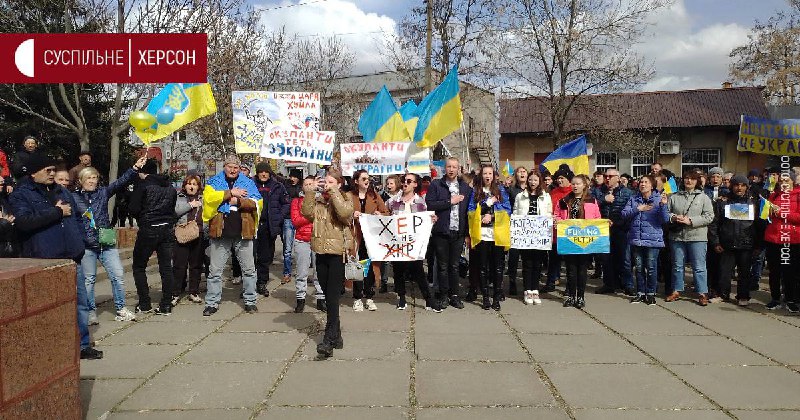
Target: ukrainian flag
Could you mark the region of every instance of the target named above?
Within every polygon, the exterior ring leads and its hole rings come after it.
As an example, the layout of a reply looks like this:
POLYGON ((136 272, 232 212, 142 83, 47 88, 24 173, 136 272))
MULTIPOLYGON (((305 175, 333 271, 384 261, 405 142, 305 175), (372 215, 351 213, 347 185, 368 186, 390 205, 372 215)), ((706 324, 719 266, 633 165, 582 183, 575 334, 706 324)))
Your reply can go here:
POLYGON ((546 158, 542 161, 541 165, 548 169, 549 173, 555 173, 561 164, 567 164, 575 174, 582 174, 589 175, 589 168, 586 139, 585 135, 582 135, 577 138, 561 146, 554 151, 546 158))
POLYGON ((761 197, 760 199, 759 214, 759 218, 765 220, 770 220, 770 216, 769 218, 771 204, 765 198, 761 197))
POLYGON ((374 99, 362 114, 359 120, 358 126, 359 130, 362 134, 364 142, 390 142, 410 140, 411 136, 397 106, 391 96, 386 86, 383 86, 374 99))
POLYGON ((422 148, 431 147, 460 127, 463 117, 461 108, 460 93, 457 69, 455 65, 445 78, 443 82, 427 95, 418 106, 417 113, 419 120, 415 131, 413 140, 422 148))
POLYGON ((206 83, 199 84, 195 83, 169 83, 148 104, 146 111, 154 116, 163 108, 171 108, 174 112, 174 117, 172 121, 166 124, 155 124, 144 132, 136 131, 137 136, 148 146, 152 142, 168 136, 182 127, 198 119, 216 112, 217 108, 210 84, 206 83))
POLYGON ((663 186, 664 191, 662 191, 666 194, 672 194, 678 191, 678 187, 674 177, 670 177, 667 181, 663 186))
POLYGON ((505 164, 505 165, 501 170, 502 175, 505 177, 509 177, 514 171, 508 159, 507 160, 505 164))
POLYGON ((413 100, 409 100, 401 106, 399 111, 404 122, 407 128, 408 132, 410 136, 414 134, 418 123, 419 118, 416 114, 417 110, 417 104, 413 100))

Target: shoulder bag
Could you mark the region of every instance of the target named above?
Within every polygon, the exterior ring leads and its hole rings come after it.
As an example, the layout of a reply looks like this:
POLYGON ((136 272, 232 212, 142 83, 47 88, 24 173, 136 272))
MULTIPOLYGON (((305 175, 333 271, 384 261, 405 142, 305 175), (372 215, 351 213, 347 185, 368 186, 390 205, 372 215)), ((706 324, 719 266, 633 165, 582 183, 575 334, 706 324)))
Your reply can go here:
POLYGON ((184 244, 192 241, 199 238, 200 231, 199 226, 196 219, 198 214, 201 214, 201 210, 198 208, 195 215, 195 218, 186 222, 186 223, 177 224, 175 228, 175 236, 178 243, 184 244))

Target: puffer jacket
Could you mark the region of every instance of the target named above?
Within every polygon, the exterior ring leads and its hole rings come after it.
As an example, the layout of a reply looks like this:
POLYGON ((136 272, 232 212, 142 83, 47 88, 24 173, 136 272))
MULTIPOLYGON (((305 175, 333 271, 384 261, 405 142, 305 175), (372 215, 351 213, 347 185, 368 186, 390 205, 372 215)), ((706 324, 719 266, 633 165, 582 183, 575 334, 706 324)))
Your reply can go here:
MULTIPOLYGON (((781 244, 787 242, 781 238, 782 236, 789 238, 789 243, 796 244, 800 243, 800 185, 796 185, 789 193, 788 201, 782 198, 782 193, 779 191, 773 192, 770 196, 769 201, 775 205, 788 210, 777 216, 773 215, 769 216, 771 221, 766 228, 764 240, 770 243, 781 244)), ((798 258, 794 255, 793 258, 798 258)))
POLYGON ((127 187, 137 176, 137 172, 133 169, 129 169, 119 178, 107 186, 103 187, 99 186, 93 191, 85 191, 80 189, 72 193, 77 206, 76 210, 79 215, 83 215, 91 206, 93 216, 95 223, 95 228, 91 228, 91 221, 86 217, 82 217, 86 234, 84 241, 87 249, 98 250, 100 249, 98 228, 112 228, 108 213, 108 202, 110 198, 127 187))
POLYGON ((765 224, 757 215, 761 199, 755 197, 749 192, 743 197, 739 197, 731 191, 724 200, 717 200, 714 204, 715 219, 709 226, 709 248, 713 248, 720 244, 724 250, 739 250, 762 249, 765 224), (745 204, 753 207, 754 220, 735 220, 725 217, 725 207, 730 204, 745 204))
POLYGON ((611 191, 614 197, 614 201, 609 203, 605 200, 605 196, 609 193, 609 186, 603 185, 592 190, 594 196, 598 203, 602 217, 603 218, 611 220, 613 229, 627 229, 628 225, 627 221, 622 215, 622 211, 628 203, 633 194, 633 191, 620 185, 619 185, 611 191))
POLYGON ((275 176, 271 176, 266 182, 259 181, 258 177, 254 177, 253 180, 263 199, 263 207, 260 215, 258 228, 259 232, 258 236, 266 236, 265 231, 268 230, 270 236, 275 237, 282 234, 283 230, 283 223, 285 219, 290 217, 290 212, 291 200, 284 184, 277 180, 275 176))
POLYGON ((714 218, 713 202, 702 190, 696 189, 690 192, 683 190, 670 195, 668 205, 668 210, 671 218, 678 215, 686 215, 690 217, 691 221, 691 226, 687 225, 677 224, 681 229, 671 229, 669 236, 671 240, 682 242, 708 242, 708 225, 712 223, 714 218))
POLYGON ((175 206, 177 195, 176 191, 165 176, 156 174, 148 176, 137 184, 131 197, 131 201, 129 205, 129 212, 136 217, 140 227, 157 225, 162 223, 173 224, 176 222, 175 211, 175 206))
POLYGON ((668 205, 661 204, 661 194, 653 190, 648 200, 644 198, 641 193, 636 193, 628 202, 622 212, 622 216, 629 225, 628 236, 628 240, 631 245, 642 247, 661 248, 665 247, 663 225, 669 221, 668 205), (650 205, 653 207, 650 211, 643 212, 638 209, 638 206, 644 204, 650 205))
POLYGON ((317 199, 314 195, 306 195, 303 199, 301 207, 301 215, 312 222, 312 231, 311 244, 312 250, 318 254, 343 255, 353 246, 353 236, 350 228, 354 211, 352 198, 349 193, 334 190, 330 192, 330 196, 327 200, 321 197, 317 199))
POLYGON ((302 215, 301 211, 302 203, 305 198, 301 196, 292 200, 290 213, 292 222, 295 228, 295 239, 304 242, 310 242, 312 235, 312 223, 302 215))
MULTIPOLYGON (((516 196, 513 206, 513 215, 527 215, 529 210, 530 202, 530 193, 526 190, 524 190, 516 196)), ((537 196, 537 215, 553 215, 553 208, 551 199, 549 193, 543 192, 537 196)))

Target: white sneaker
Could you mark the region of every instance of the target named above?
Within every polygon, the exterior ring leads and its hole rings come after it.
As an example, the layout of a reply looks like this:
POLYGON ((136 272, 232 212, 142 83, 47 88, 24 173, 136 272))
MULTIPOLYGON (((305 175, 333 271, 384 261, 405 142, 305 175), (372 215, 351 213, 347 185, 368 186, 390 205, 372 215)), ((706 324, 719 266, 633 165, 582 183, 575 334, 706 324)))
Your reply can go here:
POLYGON ((358 299, 354 301, 353 306, 353 310, 356 312, 361 312, 364 310, 364 306, 362 300, 360 299, 358 299))
POLYGON ((135 321, 136 317, 134 313, 132 312, 127 308, 122 308, 116 312, 115 321, 135 321))
POLYGON ((88 325, 99 325, 98 317, 97 317, 95 309, 91 311, 89 311, 88 318, 88 325))
POLYGON ((738 305, 741 306, 748 306, 750 302, 748 299, 739 299, 738 301, 738 305))
POLYGON ((542 303, 538 290, 533 290, 531 293, 531 298, 534 305, 541 305, 542 303))
POLYGON ((372 299, 367 299, 366 302, 366 308, 370 311, 377 311, 378 308, 372 299))
POLYGON ((171 300, 171 304, 173 307, 178 305, 178 304, 180 301, 181 297, 179 296, 173 296, 171 300))
POLYGON ((196 303, 200 303, 204 301, 196 294, 191 294, 188 296, 188 300, 191 302, 196 303))
POLYGON ((530 305, 533 304, 533 300, 532 295, 533 291, 527 290, 524 291, 524 296, 523 300, 526 305, 530 305))
POLYGON ((241 277, 233 277, 231 281, 232 284, 237 285, 242 283, 242 281, 241 277))

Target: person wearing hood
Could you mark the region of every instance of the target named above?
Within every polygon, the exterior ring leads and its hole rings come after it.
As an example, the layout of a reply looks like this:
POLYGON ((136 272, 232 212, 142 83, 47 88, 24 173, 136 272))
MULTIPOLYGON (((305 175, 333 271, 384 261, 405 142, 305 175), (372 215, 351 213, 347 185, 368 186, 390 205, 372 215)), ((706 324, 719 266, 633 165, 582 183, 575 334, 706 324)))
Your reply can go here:
MULTIPOLYGON (((554 209, 560 200, 572 192, 572 187, 571 182, 574 174, 567 164, 561 164, 556 172, 552 176, 554 186, 550 192, 551 203, 553 203, 554 209)), ((558 279, 560 275, 562 260, 561 256, 557 252, 555 239, 553 242, 554 245, 552 250, 548 252, 548 267, 546 284, 541 291, 545 293, 550 293, 555 291, 555 283, 558 279)))
POLYGON ((714 206, 715 219, 709 227, 709 247, 719 256, 720 268, 720 275, 718 284, 720 296, 726 301, 730 299, 731 283, 735 268, 739 274, 736 298, 740 306, 748 306, 750 298, 750 272, 753 256, 759 254, 763 246, 764 224, 757 216, 760 200, 750 192, 747 178, 741 175, 736 175, 730 179, 730 191, 724 200, 718 200, 714 206))
POLYGON ((19 256, 19 245, 16 236, 15 218, 8 200, 8 196, 4 185, 5 179, 0 176, 0 258, 9 258, 19 256))
POLYGON ((768 200, 771 207, 769 224, 766 228, 764 239, 766 243, 766 260, 769 267, 769 281, 771 300, 765 307, 770 310, 775 310, 781 306, 781 289, 782 287, 787 310, 791 313, 800 312, 798 305, 800 301, 800 236, 800 182, 800 177, 793 179, 790 173, 785 173, 780 176, 774 192, 772 192, 768 200))
POLYGON ((82 217, 86 234, 84 240, 86 250, 81 262, 84 273, 88 299, 90 326, 98 323, 95 298, 95 283, 97 275, 97 262, 100 261, 107 273, 112 286, 112 293, 115 309, 115 321, 135 321, 135 315, 125 305, 124 273, 116 243, 104 243, 100 229, 113 229, 108 216, 108 202, 110 198, 123 189, 135 179, 138 172, 146 163, 146 157, 140 157, 133 166, 108 186, 99 186, 99 172, 93 167, 87 166, 76 173, 74 182, 79 187, 73 194, 77 206, 76 211, 82 217))
MULTIPOLYGON (((283 237, 286 218, 291 222, 290 208, 291 204, 290 197, 283 183, 279 181, 268 162, 263 161, 256 164, 256 175, 253 180, 263 200, 263 207, 260 212, 256 244, 256 268, 257 274, 256 291, 260 294, 268 298, 269 292, 267 285, 269 278, 269 267, 274 260, 275 244, 278 236, 283 237)), ((286 239, 282 239, 284 251, 283 284, 289 283, 291 272, 291 254, 293 244, 286 239), (288 260, 285 256, 288 251, 289 255, 288 260)))
POLYGON ((172 311, 172 299, 175 292, 174 278, 172 264, 172 254, 175 241, 174 230, 176 221, 175 208, 177 193, 165 175, 157 174, 158 166, 154 159, 148 159, 139 172, 140 179, 131 196, 129 211, 136 219, 139 228, 133 252, 132 270, 139 300, 135 312, 148 313, 153 311, 146 271, 148 261, 155 250, 157 256, 162 286, 162 296, 157 313, 168 316, 172 311))

